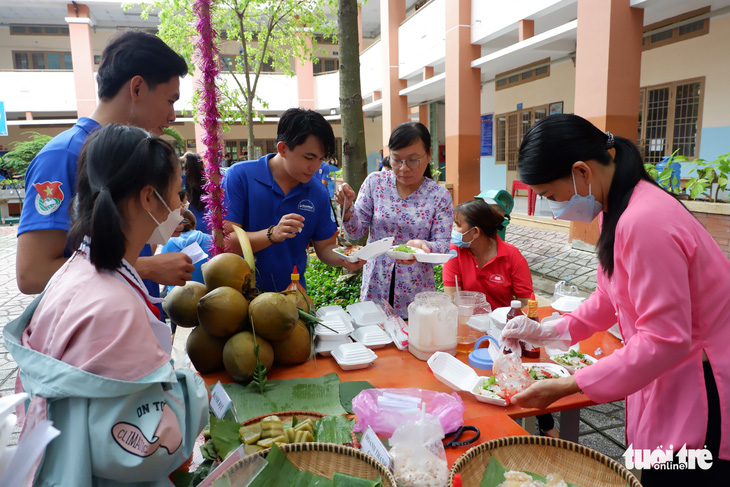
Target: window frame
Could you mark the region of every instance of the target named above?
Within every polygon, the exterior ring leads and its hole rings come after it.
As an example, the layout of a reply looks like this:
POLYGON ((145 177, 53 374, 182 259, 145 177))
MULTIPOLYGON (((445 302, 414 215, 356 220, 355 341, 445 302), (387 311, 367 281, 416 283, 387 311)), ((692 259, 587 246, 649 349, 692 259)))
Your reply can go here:
POLYGON ((668 88, 668 96, 666 120, 666 129, 663 155, 659 157, 671 156, 676 147, 675 136, 676 102, 678 87, 696 83, 700 83, 698 105, 695 125, 694 154, 678 154, 691 159, 699 157, 703 115, 704 98, 706 82, 706 77, 699 77, 642 87, 640 89, 640 100, 637 145, 645 162, 654 163, 659 161, 646 160, 648 156, 646 149, 647 139, 646 135, 647 129, 647 114, 649 109, 647 102, 649 91, 668 88))
POLYGON ((507 170, 512 171, 517 168, 511 168, 509 162, 514 162, 516 165, 517 152, 522 139, 529 128, 536 122, 535 113, 542 111, 544 115, 537 120, 549 116, 549 104, 545 104, 505 113, 496 114, 494 118, 496 127, 495 132, 495 164, 504 165, 508 166, 507 170), (523 123, 525 115, 529 113, 530 120, 527 126, 523 123), (515 123, 512 129, 510 127, 510 117, 514 117, 515 123), (511 144, 510 139, 514 134, 515 144, 511 144), (516 133, 512 134, 513 129, 516 133), (512 151, 509 147, 513 147, 512 151))
POLYGON ((13 69, 20 71, 30 70, 41 71, 73 71, 73 63, 71 51, 35 51, 13 50, 11 54, 13 62, 13 69), (49 68, 48 57, 49 54, 55 55, 59 55, 64 67, 56 68, 49 68), (32 59, 33 55, 39 55, 43 55, 44 64, 44 68, 38 68, 32 67, 32 59), (26 54, 29 66, 28 68, 18 67, 16 60, 16 56, 20 54, 26 54), (71 61, 71 67, 65 67, 65 56, 68 55, 71 61))
POLYGON ((512 70, 497 74, 495 77, 495 92, 524 84, 532 82, 549 77, 551 72, 550 67, 550 58, 548 57, 512 70), (544 69, 544 72, 537 72, 544 69))
POLYGON ((67 24, 59 25, 49 25, 27 24, 9 24, 9 31, 10 35, 27 36, 62 36, 69 37, 69 28, 67 24), (42 32, 30 32, 30 28, 40 28, 42 32), (13 32, 19 28, 23 28, 25 32, 13 32), (48 28, 59 30, 56 32, 48 32, 48 28))
POLYGON ((710 24, 710 19, 708 18, 698 20, 697 22, 704 22, 701 28, 682 34, 681 29, 687 25, 691 25, 694 22, 680 26, 674 26, 674 24, 700 16, 710 12, 710 7, 708 6, 703 8, 692 11, 651 24, 644 28, 645 33, 658 30, 665 26, 668 28, 649 36, 643 37, 642 44, 642 51, 645 51, 679 42, 704 35, 709 34, 710 24), (652 36, 663 34, 668 32, 671 36, 655 41, 651 40, 652 36))

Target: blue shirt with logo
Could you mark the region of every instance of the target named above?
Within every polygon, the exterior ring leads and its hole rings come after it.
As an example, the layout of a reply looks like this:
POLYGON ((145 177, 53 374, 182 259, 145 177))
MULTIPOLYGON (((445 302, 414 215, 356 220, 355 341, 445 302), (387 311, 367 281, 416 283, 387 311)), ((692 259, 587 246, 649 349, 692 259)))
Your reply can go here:
POLYGON ((46 144, 29 165, 25 177, 25 197, 18 229, 18 235, 29 231, 53 229, 68 232, 71 227, 70 202, 76 191, 77 161, 84 143, 89 135, 102 126, 88 117, 81 117, 74 126, 58 135, 46 144))
POLYGON ((307 260, 306 249, 310 240, 317 241, 330 239, 335 233, 337 229, 327 190, 316 176, 306 183, 299 183, 285 196, 269 169, 268 160, 276 154, 269 154, 257 160, 236 163, 227 170, 223 183, 227 212, 226 219, 241 225, 244 230, 254 232, 267 229, 270 225, 276 225, 284 215, 292 213, 300 214, 305 218, 303 230, 294 237, 268 247, 254 254, 256 259, 256 283, 259 290, 265 292, 282 292, 291 282, 292 268, 296 266, 301 276, 305 274, 307 260))
POLYGON ((335 188, 335 184, 334 180, 330 176, 330 174, 338 171, 338 167, 323 161, 322 164, 315 177, 321 181, 326 180, 327 183, 326 186, 330 198, 334 198, 335 188))
MULTIPOLYGON (((17 235, 30 231, 45 230, 61 230, 69 233, 71 226, 70 203, 76 192, 77 170, 77 162, 83 146, 89 135, 102 127, 99 123, 89 117, 81 117, 74 126, 56 136, 44 146, 29 165, 25 177, 25 195, 17 235)), ((160 297, 159 285, 149 280, 143 280, 151 296, 160 297)), ((150 246, 146 244, 140 256, 144 257, 153 255, 150 246)), ((67 247, 63 256, 70 257, 72 250, 67 247)))

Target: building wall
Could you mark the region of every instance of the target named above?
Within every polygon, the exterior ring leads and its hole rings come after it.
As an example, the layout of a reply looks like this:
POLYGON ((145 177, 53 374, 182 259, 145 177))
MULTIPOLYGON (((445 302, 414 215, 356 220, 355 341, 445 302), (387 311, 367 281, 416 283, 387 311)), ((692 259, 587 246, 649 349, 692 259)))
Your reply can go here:
POLYGON ((574 107, 575 77, 575 67, 570 60, 551 65, 549 77, 494 92, 494 114, 500 114, 517 110, 517 105, 521 102, 524 109, 556 102, 563 101, 563 113, 573 113, 574 107))

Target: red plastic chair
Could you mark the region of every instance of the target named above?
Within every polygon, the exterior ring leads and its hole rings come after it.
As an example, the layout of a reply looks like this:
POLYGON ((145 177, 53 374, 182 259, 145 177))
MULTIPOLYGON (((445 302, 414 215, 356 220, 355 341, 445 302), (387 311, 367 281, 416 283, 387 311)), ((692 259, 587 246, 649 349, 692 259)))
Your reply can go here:
POLYGON ((535 212, 536 200, 537 195, 528 185, 518 180, 513 180, 512 185, 511 195, 513 199, 516 191, 520 190, 524 190, 528 191, 528 215, 533 216, 535 212))

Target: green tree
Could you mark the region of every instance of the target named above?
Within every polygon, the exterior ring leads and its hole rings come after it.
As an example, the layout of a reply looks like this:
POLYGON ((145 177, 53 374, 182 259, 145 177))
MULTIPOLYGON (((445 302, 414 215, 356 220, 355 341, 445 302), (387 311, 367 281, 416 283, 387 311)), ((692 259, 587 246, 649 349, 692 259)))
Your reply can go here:
MULTIPOLYGON (((254 154, 254 118, 260 117, 256 110, 256 104, 267 109, 268 103, 257 95, 258 85, 262 74, 273 70, 294 76, 294 62, 309 60, 317 62, 317 55, 324 52, 317 44, 315 33, 326 38, 335 38, 335 22, 331 12, 331 0, 222 0, 214 3, 212 12, 214 26, 220 37, 218 41, 222 59, 222 75, 218 87, 220 94, 219 109, 225 123, 240 122, 248 126, 248 155, 254 154)), ((158 0, 144 5, 143 18, 156 11, 159 19, 158 33, 160 37, 174 49, 186 58, 193 69, 193 59, 196 19, 192 8, 193 0, 158 0)))
POLYGON ((24 175, 30 163, 40 151, 53 137, 46 135, 30 131, 32 132, 23 132, 23 135, 29 135, 29 140, 10 143, 13 147, 8 153, 3 156, 2 161, 2 165, 17 175, 24 175))

